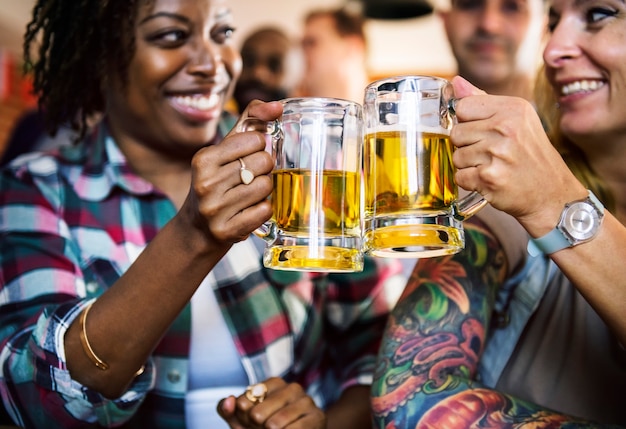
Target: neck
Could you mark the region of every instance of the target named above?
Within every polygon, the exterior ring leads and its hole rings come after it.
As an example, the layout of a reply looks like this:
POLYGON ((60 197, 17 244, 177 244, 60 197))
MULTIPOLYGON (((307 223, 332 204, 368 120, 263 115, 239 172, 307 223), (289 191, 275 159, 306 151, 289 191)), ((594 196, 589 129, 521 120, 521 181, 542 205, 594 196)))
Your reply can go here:
POLYGON ((187 196, 191 181, 191 157, 176 157, 172 154, 156 150, 148 145, 139 143, 130 138, 119 137, 115 136, 115 131, 111 129, 112 134, 130 166, 136 174, 154 185, 156 189, 164 193, 179 210, 187 196))
POLYGON ((150 181, 154 184, 156 188, 163 192, 173 203, 178 210, 181 208, 188 194, 191 181, 191 172, 189 168, 177 171, 171 170, 168 172, 163 172, 155 173, 150 181))

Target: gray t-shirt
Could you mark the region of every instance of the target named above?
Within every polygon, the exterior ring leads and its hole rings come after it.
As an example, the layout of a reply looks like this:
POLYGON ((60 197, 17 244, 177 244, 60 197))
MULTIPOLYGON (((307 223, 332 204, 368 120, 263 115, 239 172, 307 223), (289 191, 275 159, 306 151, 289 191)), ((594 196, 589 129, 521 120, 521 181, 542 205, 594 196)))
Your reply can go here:
POLYGON ((558 272, 550 283, 538 308, 526 326, 512 356, 496 386, 498 390, 569 415, 603 423, 626 424, 626 353, 594 310, 562 273, 558 272))

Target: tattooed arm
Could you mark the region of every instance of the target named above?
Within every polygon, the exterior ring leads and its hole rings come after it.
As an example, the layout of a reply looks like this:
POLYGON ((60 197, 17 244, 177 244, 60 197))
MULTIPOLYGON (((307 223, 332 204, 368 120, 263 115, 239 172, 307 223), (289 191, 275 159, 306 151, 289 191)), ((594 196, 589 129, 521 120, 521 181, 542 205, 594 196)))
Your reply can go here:
POLYGON ((471 427, 532 429, 551 428, 593 427, 586 423, 548 410, 485 387, 474 381, 478 362, 482 353, 497 288, 502 284, 507 274, 506 258, 499 243, 484 225, 476 221, 466 224, 466 249, 458 254, 440 258, 421 259, 417 264, 402 296, 390 317, 379 353, 372 391, 372 403, 375 429, 431 428, 462 429, 471 427))

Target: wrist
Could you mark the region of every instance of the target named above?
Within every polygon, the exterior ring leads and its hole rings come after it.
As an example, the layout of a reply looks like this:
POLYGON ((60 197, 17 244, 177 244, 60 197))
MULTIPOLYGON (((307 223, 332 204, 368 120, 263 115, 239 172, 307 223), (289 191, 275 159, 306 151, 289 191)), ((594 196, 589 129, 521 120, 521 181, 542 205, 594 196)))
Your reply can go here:
POLYGON ((538 237, 530 237, 528 245, 528 251, 531 256, 535 256, 541 253, 547 254, 551 254, 563 249, 585 243, 595 238, 599 231, 604 215, 604 207, 597 197, 591 191, 587 191, 587 196, 583 198, 577 199, 564 204, 558 221, 555 227, 545 234, 538 237))
POLYGON ((220 243, 212 239, 210 234, 200 224, 200 222, 185 214, 184 206, 169 222, 164 229, 168 229, 171 236, 175 237, 175 241, 178 245, 183 246, 181 250, 191 258, 210 258, 211 255, 218 254, 220 259, 230 248, 230 243, 220 243))

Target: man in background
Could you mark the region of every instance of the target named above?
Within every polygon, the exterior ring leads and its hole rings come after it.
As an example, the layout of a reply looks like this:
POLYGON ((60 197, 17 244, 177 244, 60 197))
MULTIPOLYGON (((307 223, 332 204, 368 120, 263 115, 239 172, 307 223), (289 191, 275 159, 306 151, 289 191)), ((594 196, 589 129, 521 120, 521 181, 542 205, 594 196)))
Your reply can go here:
POLYGON ((370 82, 367 67, 367 43, 364 28, 364 20, 362 16, 341 8, 339 9, 320 9, 309 12, 305 17, 302 41, 302 52, 304 59, 304 75, 299 88, 301 95, 308 96, 341 98, 362 103, 365 86, 370 82))
POLYGON ((293 79, 290 75, 290 54, 293 49, 292 42, 284 31, 276 27, 263 27, 250 34, 244 41, 241 48, 242 62, 242 71, 234 91, 233 97, 236 102, 239 114, 243 111, 251 100, 258 99, 264 101, 274 101, 287 97, 290 90, 288 81, 293 79))
POLYGON ((534 83, 541 58, 542 47, 547 26, 547 14, 544 0, 451 0, 450 9, 439 12, 454 56, 456 60, 459 74, 476 86, 491 94, 519 96, 532 102, 534 83))

